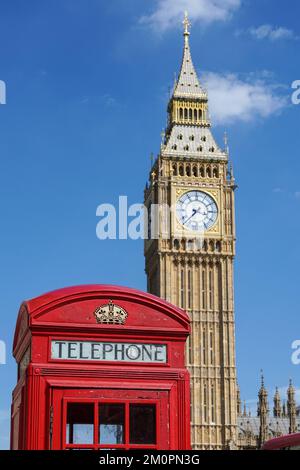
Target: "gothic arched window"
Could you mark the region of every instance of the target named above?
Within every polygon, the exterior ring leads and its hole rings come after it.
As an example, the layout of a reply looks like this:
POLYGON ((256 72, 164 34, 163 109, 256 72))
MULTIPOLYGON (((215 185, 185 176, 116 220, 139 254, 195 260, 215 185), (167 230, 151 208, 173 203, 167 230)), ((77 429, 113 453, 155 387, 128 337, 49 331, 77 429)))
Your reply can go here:
POLYGON ((203 390, 203 410, 204 414, 203 418, 205 423, 209 422, 208 421, 208 394, 207 385, 208 384, 204 383, 203 390))
POLYGON ((206 365, 207 363, 207 348, 206 333, 206 329, 204 328, 202 332, 202 356, 203 364, 206 365))
POLYGON ((185 292, 184 285, 184 269, 181 269, 180 276, 180 296, 181 308, 183 308, 185 307, 184 296, 185 292))
POLYGON ((208 285, 209 295, 209 309, 213 309, 213 271, 211 267, 209 270, 209 281, 208 285))
POLYGON ((213 337, 213 332, 214 331, 210 330, 209 349, 210 365, 213 365, 214 361, 214 350, 213 346, 214 346, 213 340, 214 336, 213 337))
POLYGON ((202 276, 201 289, 202 297, 202 309, 205 309, 206 307, 206 270, 204 269, 202 269, 202 276))
POLYGON ((215 402, 215 387, 213 383, 211 386, 211 419, 212 423, 214 423, 216 422, 216 418, 215 407, 216 409, 215 402))
POLYGON ((188 270, 188 309, 192 308, 192 274, 191 270, 188 270))

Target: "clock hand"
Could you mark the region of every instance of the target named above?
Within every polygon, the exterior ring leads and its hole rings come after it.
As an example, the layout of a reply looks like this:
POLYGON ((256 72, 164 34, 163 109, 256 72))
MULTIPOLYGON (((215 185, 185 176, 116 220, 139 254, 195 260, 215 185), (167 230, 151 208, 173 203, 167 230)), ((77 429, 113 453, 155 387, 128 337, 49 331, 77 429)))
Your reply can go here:
POLYGON ((206 213, 202 212, 201 211, 201 207, 197 208, 199 209, 194 209, 195 213, 192 215, 196 215, 194 214, 199 213, 201 215, 206 215, 206 213))
POLYGON ((193 209, 193 212, 191 216, 183 222, 183 226, 184 225, 198 212, 196 209, 193 209))

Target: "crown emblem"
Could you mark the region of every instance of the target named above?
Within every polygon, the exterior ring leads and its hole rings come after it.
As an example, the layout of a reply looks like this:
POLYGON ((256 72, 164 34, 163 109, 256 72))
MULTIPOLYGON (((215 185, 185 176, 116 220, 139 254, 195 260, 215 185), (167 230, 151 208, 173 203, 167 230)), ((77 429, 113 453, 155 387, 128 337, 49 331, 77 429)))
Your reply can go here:
POLYGON ((119 306, 114 304, 111 299, 108 304, 105 304, 97 308, 94 313, 97 323, 102 324, 124 324, 128 315, 128 313, 123 308, 119 306))

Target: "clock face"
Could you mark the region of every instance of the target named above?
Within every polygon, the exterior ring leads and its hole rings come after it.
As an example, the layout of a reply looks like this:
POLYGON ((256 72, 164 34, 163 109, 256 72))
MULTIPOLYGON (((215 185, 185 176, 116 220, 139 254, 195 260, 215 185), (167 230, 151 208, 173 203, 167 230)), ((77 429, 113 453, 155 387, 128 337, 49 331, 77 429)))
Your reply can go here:
POLYGON ((192 191, 185 193, 178 199, 176 209, 177 216, 181 224, 188 230, 202 232, 211 228, 216 222, 218 215, 218 210, 217 205, 213 198, 209 194, 199 191, 192 191))

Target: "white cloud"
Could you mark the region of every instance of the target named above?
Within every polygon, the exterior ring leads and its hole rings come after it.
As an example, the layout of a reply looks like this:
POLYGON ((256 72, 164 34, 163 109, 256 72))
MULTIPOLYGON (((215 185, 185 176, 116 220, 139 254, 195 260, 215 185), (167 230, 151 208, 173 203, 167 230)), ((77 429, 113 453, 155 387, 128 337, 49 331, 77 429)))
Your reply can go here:
POLYGON ((278 92, 279 86, 271 83, 263 75, 263 78, 258 78, 251 74, 247 77, 242 79, 236 74, 229 73, 225 74, 221 74, 210 72, 206 72, 202 78, 202 82, 208 91, 211 115, 214 124, 233 123, 237 121, 249 122, 268 117, 281 112, 288 102, 287 98, 282 96, 278 92))
POLYGON ((255 28, 255 27, 250 28, 248 31, 252 36, 259 40, 264 39, 268 39, 272 41, 280 40, 285 39, 299 39, 293 31, 284 27, 274 27, 268 24, 265 24, 260 26, 255 28))
POLYGON ((289 192, 285 189, 278 187, 277 187, 273 189, 273 193, 275 193, 280 194, 278 193, 284 194, 289 197, 296 198, 294 199, 300 200, 300 191, 298 190, 295 191, 295 190, 289 192))
POLYGON ((238 9, 241 3, 241 0, 156 0, 156 7, 153 13, 144 16, 140 18, 140 23, 148 25, 158 32, 163 32, 173 27, 178 27, 181 23, 183 19, 184 11, 188 11, 191 21, 194 22, 200 21, 207 24, 217 21, 224 21, 230 18, 231 14, 238 9))

